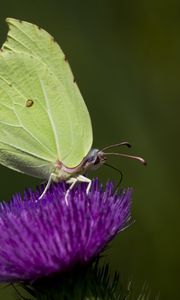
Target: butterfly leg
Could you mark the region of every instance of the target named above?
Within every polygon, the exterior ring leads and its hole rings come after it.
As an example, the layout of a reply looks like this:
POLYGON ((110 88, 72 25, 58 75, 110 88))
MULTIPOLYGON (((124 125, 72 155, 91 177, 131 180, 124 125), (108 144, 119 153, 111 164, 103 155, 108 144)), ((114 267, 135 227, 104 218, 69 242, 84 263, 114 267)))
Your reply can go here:
POLYGON ((69 188, 66 193, 65 197, 65 201, 68 206, 68 197, 69 193, 78 181, 79 182, 87 182, 88 184, 86 191, 87 195, 88 194, 91 186, 91 180, 88 178, 82 175, 78 175, 80 176, 70 178, 67 182, 67 183, 71 184, 69 188))
POLYGON ((80 182, 84 182, 88 183, 86 190, 86 194, 88 194, 91 186, 92 180, 82 175, 79 175, 77 178, 78 181, 80 182))
POLYGON ((68 180, 67 181, 68 184, 69 182, 70 186, 66 192, 65 197, 65 201, 68 206, 68 196, 70 192, 75 185, 78 180, 76 176, 76 178, 74 177, 73 177, 68 180))
POLYGON ((38 199, 39 199, 39 200, 43 198, 47 191, 50 186, 50 185, 52 181, 52 179, 55 174, 53 173, 50 174, 50 175, 47 183, 44 190, 38 199))

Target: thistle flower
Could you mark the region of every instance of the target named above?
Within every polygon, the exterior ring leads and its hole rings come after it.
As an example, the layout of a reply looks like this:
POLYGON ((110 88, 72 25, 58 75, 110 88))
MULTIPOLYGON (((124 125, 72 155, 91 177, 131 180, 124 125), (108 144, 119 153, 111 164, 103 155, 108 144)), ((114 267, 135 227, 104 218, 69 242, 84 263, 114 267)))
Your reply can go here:
POLYGON ((112 183, 107 183, 104 192, 97 179, 92 182, 91 190, 87 196, 86 191, 86 183, 79 184, 70 191, 68 198, 68 206, 65 201, 65 194, 69 186, 64 183, 53 184, 46 193, 43 199, 38 200, 42 189, 35 191, 27 190, 22 198, 19 194, 14 195, 12 199, 9 203, 1 203, 0 210, 0 282, 16 282, 20 281, 29 282, 52 275, 57 273, 68 272, 79 266, 83 267, 89 263, 100 254, 110 240, 120 231, 126 226, 130 217, 131 195, 131 189, 124 190, 119 194, 113 194, 113 187, 112 183))

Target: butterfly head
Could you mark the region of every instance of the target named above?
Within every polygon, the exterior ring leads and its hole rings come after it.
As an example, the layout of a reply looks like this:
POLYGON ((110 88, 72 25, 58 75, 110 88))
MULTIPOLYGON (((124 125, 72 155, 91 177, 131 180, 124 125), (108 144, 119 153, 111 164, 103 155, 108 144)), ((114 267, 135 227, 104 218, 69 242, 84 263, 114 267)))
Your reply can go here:
POLYGON ((114 152, 107 152, 105 151, 111 148, 115 148, 121 146, 126 146, 129 148, 132 146, 127 142, 122 142, 120 143, 111 145, 106 147, 101 150, 95 149, 91 149, 87 156, 86 157, 83 162, 83 168, 85 171, 91 169, 91 170, 95 170, 99 168, 102 165, 106 163, 107 157, 108 155, 112 155, 125 157, 139 161, 141 164, 146 165, 146 161, 142 158, 138 156, 129 155, 124 153, 114 152))
POLYGON ((86 170, 88 169, 95 170, 97 169, 106 162, 106 157, 104 152, 97 149, 91 149, 87 156, 86 157, 83 164, 83 168, 86 170))

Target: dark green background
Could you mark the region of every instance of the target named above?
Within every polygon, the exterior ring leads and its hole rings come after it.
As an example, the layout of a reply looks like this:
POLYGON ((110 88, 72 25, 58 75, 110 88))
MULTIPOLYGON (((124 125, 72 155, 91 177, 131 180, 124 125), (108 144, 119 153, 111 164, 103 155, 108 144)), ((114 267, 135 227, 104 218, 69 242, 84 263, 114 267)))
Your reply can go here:
MULTIPOLYGON (((135 146, 128 152, 141 155, 148 160, 148 167, 143 167, 136 162, 120 158, 112 158, 111 162, 122 170, 124 175, 123 185, 134 187, 133 210, 133 216, 136 220, 135 224, 116 238, 107 252, 106 260, 110 262, 112 270, 119 270, 124 278, 132 279, 138 288, 146 281, 155 295, 160 291, 161 299, 180 300, 179 291, 180 269, 180 219, 179 182, 180 123, 180 2, 175 0, 163 1, 73 1, 41 1, 1 1, 0 10, 0 41, 4 42, 7 31, 7 27, 4 21, 6 17, 13 17, 32 22, 39 25, 52 34, 61 46, 68 58, 74 74, 88 107, 92 120, 94 132, 94 146, 100 148, 106 145, 128 139, 135 146)), ((1 182, 1 188, 0 199, 9 199, 14 192, 21 191, 26 187, 34 187, 40 181, 14 172, 0 166, 1 182)), ((90 176, 99 175, 103 181, 109 178, 117 179, 117 174, 105 167, 90 176)), ((2 299, 14 299, 12 289, 2 287, 0 291, 2 299)))

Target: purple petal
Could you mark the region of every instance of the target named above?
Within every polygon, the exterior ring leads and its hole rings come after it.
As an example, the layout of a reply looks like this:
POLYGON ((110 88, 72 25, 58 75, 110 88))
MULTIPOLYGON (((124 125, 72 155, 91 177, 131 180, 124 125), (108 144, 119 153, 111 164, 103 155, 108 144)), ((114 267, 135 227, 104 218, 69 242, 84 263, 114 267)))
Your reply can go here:
POLYGON ((119 195, 113 195, 112 191, 113 187, 112 183, 108 183, 104 191, 99 185, 98 179, 92 183, 90 194, 86 195, 86 183, 78 184, 69 194, 68 206, 65 202, 65 196, 68 186, 64 183, 53 184, 47 192, 42 200, 38 200, 41 190, 34 192, 30 190, 26 191, 23 198, 17 193, 9 203, 1 203, 0 208, 0 281, 34 280, 40 277, 44 277, 56 272, 60 272, 71 269, 74 265, 87 263, 100 253, 111 239, 121 230, 125 227, 130 217, 131 199, 132 189, 123 190, 119 195))

